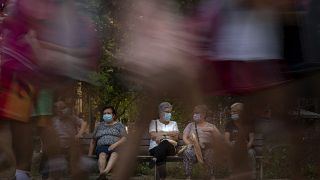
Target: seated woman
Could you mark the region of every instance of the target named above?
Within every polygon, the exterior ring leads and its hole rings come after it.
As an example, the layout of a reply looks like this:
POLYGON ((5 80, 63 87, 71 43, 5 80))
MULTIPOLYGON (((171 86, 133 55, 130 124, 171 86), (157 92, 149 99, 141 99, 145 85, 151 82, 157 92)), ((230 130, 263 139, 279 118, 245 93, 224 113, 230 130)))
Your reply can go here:
POLYGON ((100 175, 98 179, 106 179, 106 176, 111 170, 114 166, 117 160, 119 149, 126 140, 127 133, 123 124, 117 121, 116 116, 116 111, 111 105, 103 109, 103 115, 102 117, 103 121, 97 125, 93 133, 93 139, 91 142, 88 155, 92 157, 94 148, 96 145, 96 154, 98 158, 98 163, 100 175))
POLYGON ((149 149, 150 154, 156 158, 156 165, 158 176, 162 179, 166 179, 166 156, 173 155, 177 152, 175 148, 178 138, 179 132, 177 124, 175 121, 171 121, 171 117, 172 105, 167 102, 162 102, 159 106, 159 119, 152 120, 149 127, 149 132, 151 137, 149 149))
POLYGON ((210 123, 206 122, 206 117, 208 110, 207 106, 203 105, 199 105, 194 108, 193 122, 189 123, 184 130, 183 135, 183 139, 187 147, 184 152, 183 161, 185 173, 188 179, 190 179, 192 174, 192 170, 193 164, 199 161, 203 161, 208 171, 208 176, 214 179, 213 168, 213 152, 212 143, 215 137, 221 137, 220 133, 216 126, 210 123), (198 159, 197 156, 198 155, 201 154, 203 159, 199 160, 199 156, 198 159), (196 145, 201 148, 196 149, 196 145))

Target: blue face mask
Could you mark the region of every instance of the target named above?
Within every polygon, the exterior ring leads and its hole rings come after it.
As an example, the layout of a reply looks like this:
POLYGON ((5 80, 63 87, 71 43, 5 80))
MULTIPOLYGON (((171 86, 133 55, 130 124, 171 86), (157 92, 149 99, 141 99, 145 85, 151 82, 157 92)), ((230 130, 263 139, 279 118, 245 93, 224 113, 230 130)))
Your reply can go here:
POLYGON ((164 115, 164 119, 167 121, 170 121, 172 116, 172 114, 170 113, 166 113, 165 111, 164 115))
POLYGON ((193 118, 194 121, 199 121, 201 118, 201 114, 199 113, 194 113, 193 118))
POLYGON ((106 122, 110 122, 114 119, 113 118, 112 114, 104 114, 103 116, 103 120, 106 122))

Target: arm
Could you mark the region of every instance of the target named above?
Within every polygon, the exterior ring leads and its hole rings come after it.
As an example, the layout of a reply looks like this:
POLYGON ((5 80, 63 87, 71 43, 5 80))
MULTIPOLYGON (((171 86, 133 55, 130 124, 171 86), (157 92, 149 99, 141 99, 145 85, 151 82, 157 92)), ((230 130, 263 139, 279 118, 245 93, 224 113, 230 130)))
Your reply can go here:
POLYGON ((150 123, 149 128, 149 132, 151 140, 156 141, 159 145, 160 140, 164 138, 164 132, 158 130, 158 132, 156 132, 156 121, 158 120, 152 120, 150 123))
POLYGON ((96 139, 92 139, 90 142, 89 151, 88 152, 88 156, 93 156, 93 152, 96 147, 96 139))
POLYGON ((166 132, 165 137, 166 135, 166 138, 176 141, 180 140, 179 139, 179 132, 178 127, 176 122, 175 121, 173 127, 172 131, 166 132))
POLYGON ((118 141, 113 144, 109 146, 109 150, 112 150, 116 148, 122 144, 125 143, 126 139, 127 141, 127 132, 124 125, 120 123, 120 130, 119 128, 120 132, 120 137, 121 137, 118 141))
POLYGON ((127 139, 127 137, 122 137, 120 140, 115 143, 111 145, 110 144, 109 150, 112 150, 124 143, 127 139))
POLYGON ((38 39, 39 45, 40 46, 49 49, 51 49, 62 52, 63 53, 71 54, 71 55, 79 57, 84 57, 91 56, 92 54, 92 50, 88 48, 78 48, 78 49, 61 46, 51 43, 39 40, 38 39))
POLYGON ((227 143, 227 144, 231 146, 232 144, 230 140, 230 133, 229 132, 225 132, 224 136, 225 134, 225 140, 227 143))
POLYGON ((183 140, 186 145, 192 145, 193 143, 190 138, 190 136, 191 124, 189 123, 185 128, 183 132, 183 140))
POLYGON ((250 133, 249 136, 249 140, 247 146, 248 150, 249 149, 253 147, 254 139, 254 133, 250 133))
POLYGON ((152 140, 157 142, 157 144, 159 144, 161 139, 164 139, 166 136, 168 132, 152 132, 154 131, 150 132, 150 136, 152 140))
POLYGON ((178 141, 179 137, 179 132, 173 131, 165 133, 165 137, 169 139, 171 139, 177 141, 178 141))
POLYGON ((183 140, 186 145, 192 145, 192 143, 189 138, 189 134, 183 133, 183 140))
POLYGON ((82 137, 82 136, 84 133, 86 129, 88 124, 87 123, 86 121, 82 121, 80 129, 76 136, 78 138, 82 137))
POLYGON ((169 133, 167 132, 162 132, 164 131, 159 132, 155 132, 153 131, 149 133, 151 134, 150 135, 151 139, 155 141, 156 139, 161 138, 165 138, 163 137, 169 133))

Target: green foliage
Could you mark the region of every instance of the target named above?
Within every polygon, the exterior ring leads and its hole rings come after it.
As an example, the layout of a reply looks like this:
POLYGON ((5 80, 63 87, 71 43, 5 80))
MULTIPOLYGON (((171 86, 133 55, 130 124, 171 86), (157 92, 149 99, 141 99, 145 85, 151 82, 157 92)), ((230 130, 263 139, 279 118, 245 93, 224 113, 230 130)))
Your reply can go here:
POLYGON ((120 43, 124 36, 119 18, 119 13, 121 9, 121 5, 122 1, 118 1, 110 0, 112 1, 95 0, 91 1, 87 0, 82 0, 82 7, 84 14, 89 14, 91 18, 95 23, 96 29, 101 46, 101 56, 98 71, 91 76, 96 85, 88 87, 88 92, 90 95, 90 101, 92 101, 93 108, 95 112, 99 112, 101 108, 107 105, 112 105, 118 110, 118 118, 123 119, 128 119, 128 114, 129 108, 137 97, 138 96, 134 89, 134 85, 124 79, 125 75, 122 69, 113 65, 117 62, 116 55, 120 49, 120 43))
POLYGON ((273 151, 266 151, 264 154, 264 169, 265 169, 264 173, 264 177, 268 179, 279 178, 286 178, 290 177, 290 173, 289 169, 290 169, 289 155, 289 151, 288 146, 278 146, 275 148, 271 150, 273 151))
POLYGON ((138 163, 136 168, 135 171, 135 176, 151 175, 153 175, 153 173, 152 168, 151 170, 148 166, 148 163, 146 162, 140 162, 142 163, 138 163))
POLYGON ((317 172, 318 168, 316 164, 312 164, 310 163, 303 167, 302 172, 303 172, 303 176, 310 180, 314 180, 319 178, 319 172, 317 172))

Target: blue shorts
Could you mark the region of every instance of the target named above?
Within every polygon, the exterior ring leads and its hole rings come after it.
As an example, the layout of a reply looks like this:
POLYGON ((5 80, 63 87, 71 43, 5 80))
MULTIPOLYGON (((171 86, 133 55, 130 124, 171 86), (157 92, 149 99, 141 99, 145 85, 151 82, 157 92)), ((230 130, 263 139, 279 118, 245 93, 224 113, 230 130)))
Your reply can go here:
POLYGON ((108 151, 109 145, 100 145, 102 146, 97 146, 96 149, 96 155, 99 156, 99 154, 103 152, 107 154, 111 154, 111 153, 115 151, 113 150, 109 151, 109 149, 108 151))

